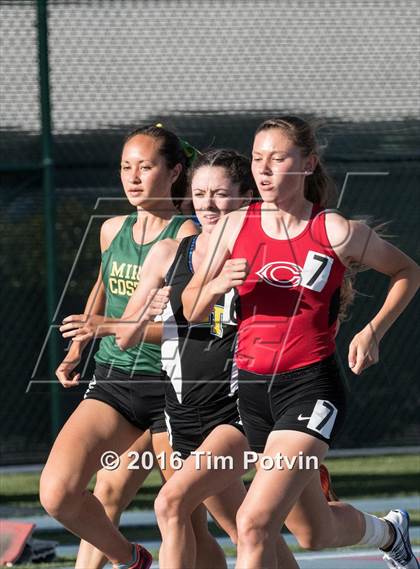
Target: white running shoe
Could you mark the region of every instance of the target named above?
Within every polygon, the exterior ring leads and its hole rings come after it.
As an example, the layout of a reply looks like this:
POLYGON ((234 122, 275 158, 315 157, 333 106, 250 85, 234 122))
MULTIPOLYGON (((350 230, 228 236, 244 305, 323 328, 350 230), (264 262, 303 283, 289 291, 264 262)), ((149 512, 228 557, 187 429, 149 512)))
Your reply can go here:
POLYGON ((420 566, 412 550, 409 535, 409 524, 410 520, 407 511, 397 509, 391 511, 383 518, 392 524, 395 530, 396 538, 391 550, 384 552, 383 558, 390 569, 420 569, 420 566))

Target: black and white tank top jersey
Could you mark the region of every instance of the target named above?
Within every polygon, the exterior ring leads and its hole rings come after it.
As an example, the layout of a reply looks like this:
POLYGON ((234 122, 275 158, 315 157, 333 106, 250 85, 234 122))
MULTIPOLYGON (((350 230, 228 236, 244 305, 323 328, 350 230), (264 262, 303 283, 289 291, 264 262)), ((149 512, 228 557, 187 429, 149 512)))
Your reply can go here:
POLYGON ((181 296, 183 291, 193 276, 192 256, 197 238, 197 235, 183 238, 180 244, 174 261, 167 274, 166 281, 171 287, 170 300, 162 316, 164 326, 161 352, 162 356, 162 366, 168 377, 166 384, 167 395, 173 402, 176 398, 179 404, 194 407, 210 404, 222 403, 227 398, 237 398, 237 370, 234 360, 236 339, 235 296, 234 290, 219 298, 207 320, 197 324, 190 323, 184 318, 181 296))

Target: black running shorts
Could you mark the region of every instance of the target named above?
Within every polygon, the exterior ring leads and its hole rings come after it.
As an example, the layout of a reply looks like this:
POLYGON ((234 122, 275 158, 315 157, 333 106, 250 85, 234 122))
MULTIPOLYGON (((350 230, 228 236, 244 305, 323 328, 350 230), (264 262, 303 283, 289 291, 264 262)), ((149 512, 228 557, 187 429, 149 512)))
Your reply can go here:
POLYGON ((214 429, 220 425, 232 425, 244 433, 244 430, 239 416, 236 393, 230 397, 224 397, 222 401, 213 402, 211 405, 193 406, 187 406, 179 403, 172 389, 167 389, 165 415, 171 445, 174 451, 180 453, 182 459, 186 459, 194 451, 198 449, 207 437, 214 429))
POLYGON ((258 375, 239 369, 239 411, 251 449, 259 453, 263 452, 268 436, 272 431, 289 430, 304 432, 324 441, 329 446, 343 424, 346 407, 346 392, 338 371, 337 364, 334 355, 324 360, 298 369, 269 376, 258 375))
POLYGON ((84 395, 84 399, 93 399, 101 401, 111 406, 129 421, 133 425, 142 431, 149 429, 153 433, 165 432, 167 430, 164 416, 165 392, 163 376, 157 375, 148 375, 136 374, 132 376, 121 371, 97 363, 94 374, 84 395))

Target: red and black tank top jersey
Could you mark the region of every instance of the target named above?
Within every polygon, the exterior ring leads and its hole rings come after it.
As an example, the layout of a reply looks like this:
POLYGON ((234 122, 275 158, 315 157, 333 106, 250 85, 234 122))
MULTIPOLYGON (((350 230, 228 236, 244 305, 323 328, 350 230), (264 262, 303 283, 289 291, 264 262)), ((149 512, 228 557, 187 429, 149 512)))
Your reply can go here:
POLYGON ((250 272, 244 284, 237 289, 239 296, 237 311, 239 332, 236 359, 238 368, 259 374, 272 374, 302 367, 324 359, 335 351, 335 335, 340 299, 340 289, 343 279, 345 268, 330 245, 325 228, 325 210, 314 204, 309 222, 301 234, 289 239, 275 239, 265 234, 261 222, 261 207, 265 204, 257 203, 249 206, 244 222, 232 252, 231 258, 246 258, 250 267, 250 272))

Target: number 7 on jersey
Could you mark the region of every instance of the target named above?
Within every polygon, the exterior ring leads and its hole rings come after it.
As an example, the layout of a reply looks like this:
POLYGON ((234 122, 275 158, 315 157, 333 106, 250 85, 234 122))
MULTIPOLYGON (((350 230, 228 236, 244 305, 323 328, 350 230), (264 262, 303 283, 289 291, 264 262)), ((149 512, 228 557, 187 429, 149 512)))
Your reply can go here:
POLYGON ((301 286, 318 292, 322 291, 326 284, 333 264, 333 258, 315 251, 309 251, 302 271, 302 277, 301 286))

